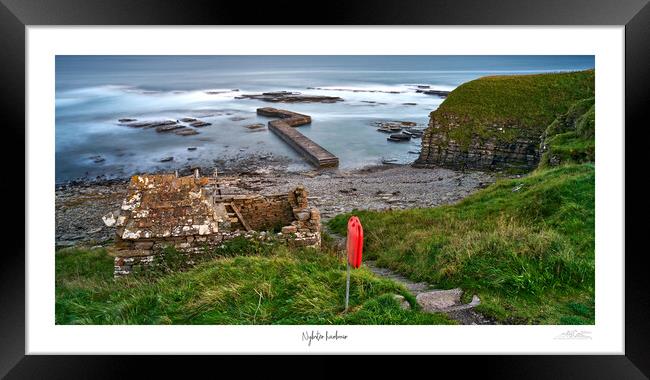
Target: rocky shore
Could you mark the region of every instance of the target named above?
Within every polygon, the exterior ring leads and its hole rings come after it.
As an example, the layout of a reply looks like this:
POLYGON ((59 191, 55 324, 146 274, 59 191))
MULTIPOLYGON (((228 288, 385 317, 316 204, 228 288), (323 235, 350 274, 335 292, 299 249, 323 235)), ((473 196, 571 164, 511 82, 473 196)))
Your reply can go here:
MULTIPOLYGON (((358 209, 388 210, 435 206, 457 202, 473 192, 494 182, 495 176, 489 173, 477 172, 462 172, 445 169, 418 169, 404 165, 384 165, 358 170, 346 171, 333 169, 290 173, 274 164, 260 166, 260 161, 251 158, 247 165, 244 159, 239 164, 237 171, 227 171, 222 174, 240 177, 242 187, 266 195, 286 192, 301 183, 310 191, 310 203, 320 209, 324 221, 338 214, 358 209)), ((112 240, 114 231, 104 226, 102 216, 119 207, 127 191, 128 179, 77 181, 57 186, 55 203, 56 213, 56 246, 66 246, 80 243, 89 244, 101 244, 112 240)), ((210 168, 202 168, 203 173, 211 173, 210 168)))

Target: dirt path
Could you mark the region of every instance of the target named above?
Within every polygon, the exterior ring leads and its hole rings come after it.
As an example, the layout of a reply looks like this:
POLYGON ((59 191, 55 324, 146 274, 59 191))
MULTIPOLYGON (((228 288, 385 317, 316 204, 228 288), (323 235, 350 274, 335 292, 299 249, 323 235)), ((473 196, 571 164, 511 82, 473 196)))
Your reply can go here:
POLYGON ((364 261, 363 264, 366 267, 372 272, 378 276, 390 279, 403 285, 408 289, 410 293, 417 297, 418 294, 433 290, 437 290, 432 286, 425 282, 414 282, 407 278, 387 268, 378 267, 374 261, 364 261))
MULTIPOLYGON (((378 276, 390 279, 403 285, 416 297, 422 293, 438 290, 433 286, 425 282, 414 282, 407 278, 387 268, 378 267, 374 261, 366 261, 364 264, 368 269, 378 276)), ((466 325, 482 325, 495 324, 494 321, 482 315, 471 308, 468 309, 446 312, 447 315, 461 324, 466 325)))

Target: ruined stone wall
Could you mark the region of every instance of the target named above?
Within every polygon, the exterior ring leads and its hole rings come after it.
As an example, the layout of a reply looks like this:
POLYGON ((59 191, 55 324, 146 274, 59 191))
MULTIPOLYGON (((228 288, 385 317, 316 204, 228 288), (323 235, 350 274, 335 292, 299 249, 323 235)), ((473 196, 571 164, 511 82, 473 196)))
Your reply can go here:
POLYGON ((161 262, 164 268, 167 257, 166 247, 174 248, 183 264, 193 265, 226 241, 239 236, 264 241, 277 241, 292 246, 302 247, 307 246, 319 247, 321 243, 320 226, 320 214, 317 209, 308 206, 306 189, 300 186, 286 194, 268 196, 242 194, 221 185, 226 185, 225 181, 219 182, 203 177, 178 177, 172 175, 133 176, 126 198, 119 211, 109 213, 102 218, 108 227, 116 227, 116 238, 112 253, 114 257, 114 276, 119 277, 161 262))
POLYGON ((281 233, 290 237, 289 245, 296 246, 321 246, 321 219, 319 209, 308 206, 308 192, 303 186, 299 186, 293 191, 289 192, 288 197, 289 204, 291 205, 293 214, 295 220, 288 226, 283 227, 281 233))
POLYGON ((255 232, 249 234, 243 231, 225 232, 203 236, 199 235, 191 236, 159 238, 155 240, 139 240, 135 241, 118 239, 115 245, 116 249, 112 251, 114 258, 114 276, 117 277, 130 274, 138 270, 146 270, 158 260, 159 262, 165 260, 163 253, 166 248, 173 248, 177 251, 183 254, 186 266, 190 266, 201 260, 209 251, 214 249, 227 241, 239 236, 243 236, 250 238, 256 235, 260 235, 255 232))
POLYGON ((212 249, 221 244, 225 241, 233 238, 238 235, 226 233, 218 233, 216 234, 200 235, 172 236, 160 238, 153 240, 127 240, 117 237, 116 240, 114 253, 114 275, 118 276, 130 274, 138 267, 142 269, 152 264, 156 258, 160 256, 166 247, 172 247, 178 251, 187 254, 187 262, 193 262, 196 255, 201 255, 207 249, 212 249))
POLYGON ((253 230, 266 231, 278 230, 282 227, 290 224, 294 219, 292 208, 288 200, 288 195, 275 195, 264 197, 256 197, 248 199, 241 199, 233 200, 233 204, 238 208, 244 219, 253 230))
POLYGON ((268 233, 264 231, 241 231, 223 232, 207 236, 166 238, 153 241, 134 241, 122 240, 117 242, 115 247, 123 247, 113 250, 114 262, 114 277, 119 277, 139 271, 146 271, 153 265, 164 262, 165 258, 163 253, 166 248, 171 247, 183 255, 184 266, 189 267, 202 260, 209 252, 227 241, 241 236, 247 239, 253 239, 262 241, 283 243, 291 247, 319 247, 321 243, 320 222, 320 214, 317 209, 311 208, 307 219, 302 221, 294 221, 289 225, 282 227, 281 233, 268 233))

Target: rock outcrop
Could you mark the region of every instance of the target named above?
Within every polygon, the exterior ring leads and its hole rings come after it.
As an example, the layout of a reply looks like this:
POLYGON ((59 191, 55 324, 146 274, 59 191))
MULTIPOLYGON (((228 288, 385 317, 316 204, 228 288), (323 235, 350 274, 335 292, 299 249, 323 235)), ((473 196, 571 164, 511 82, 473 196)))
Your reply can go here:
POLYGON ((123 118, 118 120, 119 124, 118 125, 134 128, 148 129, 155 128, 156 132, 161 133, 165 133, 172 132, 180 136, 190 136, 199 134, 198 130, 189 127, 200 128, 211 125, 211 123, 206 122, 190 117, 186 117, 179 120, 138 121, 133 118, 123 118))
POLYGON ((416 90, 417 93, 421 93, 427 95, 433 95, 445 98, 449 95, 450 92, 448 91, 436 90, 425 90, 420 89, 416 90))
POLYGON ((518 171, 528 171, 536 168, 540 160, 540 145, 545 128, 559 115, 563 114, 577 100, 593 96, 594 90, 594 70, 588 70, 579 72, 485 77, 463 84, 453 91, 437 110, 431 113, 429 125, 422 137, 422 147, 419 157, 414 163, 414 167, 443 167, 456 169, 495 170, 512 169, 518 171))
POLYGON ((245 94, 235 97, 235 99, 252 99, 276 103, 333 103, 343 101, 343 99, 339 97, 314 95, 304 95, 298 92, 279 91, 277 92, 268 92, 260 94, 245 94))
POLYGON ((523 130, 519 124, 493 124, 490 128, 497 134, 505 134, 509 131, 518 137, 511 140, 505 140, 497 136, 490 137, 472 136, 470 141, 465 142, 450 135, 449 129, 460 125, 460 121, 449 121, 455 117, 450 115, 443 123, 436 119, 436 114, 432 113, 429 126, 423 134, 420 155, 413 165, 417 167, 444 167, 453 169, 490 170, 506 169, 531 170, 537 166, 540 158, 539 146, 540 137, 536 132, 523 130))

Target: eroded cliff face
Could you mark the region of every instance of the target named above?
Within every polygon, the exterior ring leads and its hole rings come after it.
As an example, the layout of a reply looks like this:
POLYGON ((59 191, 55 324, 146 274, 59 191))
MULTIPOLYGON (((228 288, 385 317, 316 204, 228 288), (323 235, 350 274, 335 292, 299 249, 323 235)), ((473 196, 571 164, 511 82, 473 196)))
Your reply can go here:
POLYGON ((414 167, 443 167, 455 169, 528 171, 535 169, 540 161, 540 148, 546 128, 558 117, 566 113, 570 106, 578 100, 593 97, 595 71, 591 70, 572 72, 523 75, 488 76, 465 83, 453 90, 439 108, 430 114, 430 123, 423 135, 420 155, 414 163, 414 167))
POLYGON ((451 115, 447 115, 443 121, 436 118, 436 112, 431 115, 429 126, 423 135, 420 156, 414 163, 414 167, 443 167, 455 169, 488 170, 496 170, 511 169, 521 171, 529 171, 536 167, 540 159, 540 148, 541 136, 535 132, 535 129, 527 130, 516 124, 510 123, 495 123, 482 127, 481 132, 467 136, 454 136, 452 130, 463 122, 451 115), (510 138, 504 138, 503 135, 510 135, 510 138))

